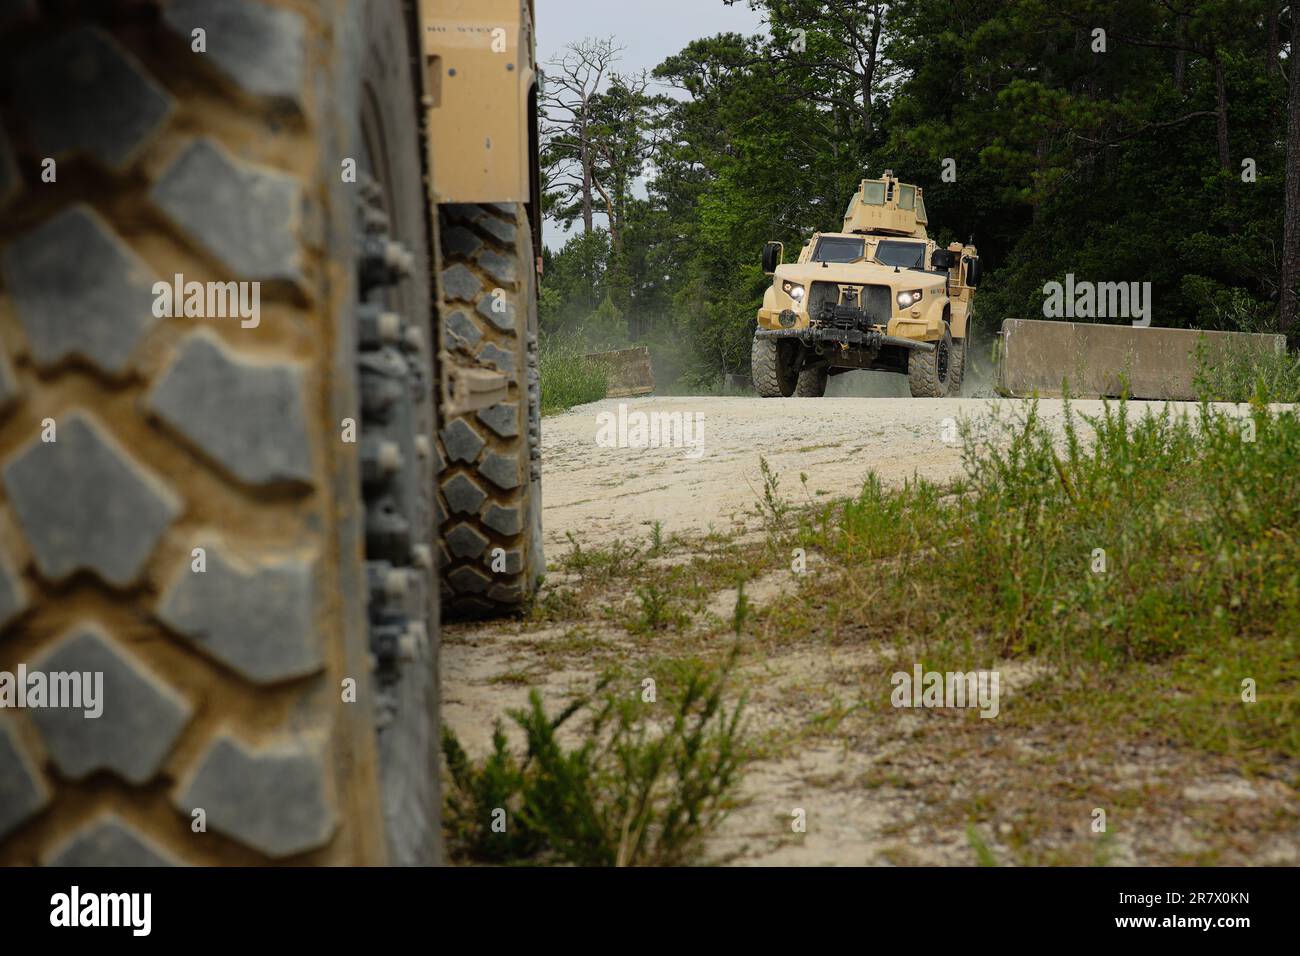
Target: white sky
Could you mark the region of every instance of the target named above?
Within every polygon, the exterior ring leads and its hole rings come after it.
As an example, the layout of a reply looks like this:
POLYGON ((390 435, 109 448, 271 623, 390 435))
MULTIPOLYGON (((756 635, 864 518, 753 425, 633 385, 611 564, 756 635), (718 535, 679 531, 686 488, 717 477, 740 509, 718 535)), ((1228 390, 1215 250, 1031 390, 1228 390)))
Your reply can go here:
MULTIPOLYGON (((719 0, 536 0, 537 60, 544 70, 546 62, 562 52, 566 45, 590 37, 615 37, 615 46, 626 47, 615 69, 628 73, 650 70, 695 39, 730 31, 746 35, 765 32, 757 12, 750 10, 745 0, 729 7, 719 0)), ((543 239, 546 246, 557 251, 567 237, 560 227, 549 221, 544 224, 543 239)))

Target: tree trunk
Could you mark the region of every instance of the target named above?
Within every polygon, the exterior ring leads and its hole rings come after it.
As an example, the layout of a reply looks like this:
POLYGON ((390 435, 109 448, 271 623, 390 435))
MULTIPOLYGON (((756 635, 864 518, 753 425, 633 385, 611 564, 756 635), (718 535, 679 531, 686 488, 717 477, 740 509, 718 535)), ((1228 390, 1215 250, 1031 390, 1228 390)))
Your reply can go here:
POLYGON ((620 225, 617 219, 614 203, 606 189, 601 185, 599 181, 595 181, 595 187, 600 193, 605 206, 611 243, 611 250, 618 251, 621 247, 620 225))
POLYGON ((1289 75, 1284 230, 1282 254, 1279 331, 1291 338, 1295 334, 1297 326, 1297 282, 1300 278, 1300 68, 1295 59, 1296 51, 1300 49, 1300 5, 1291 3, 1289 75))
POLYGON ((582 173, 582 207, 584 230, 584 235, 589 235, 593 230, 593 190, 591 170, 591 159, 585 126, 580 133, 580 152, 579 157, 582 173))

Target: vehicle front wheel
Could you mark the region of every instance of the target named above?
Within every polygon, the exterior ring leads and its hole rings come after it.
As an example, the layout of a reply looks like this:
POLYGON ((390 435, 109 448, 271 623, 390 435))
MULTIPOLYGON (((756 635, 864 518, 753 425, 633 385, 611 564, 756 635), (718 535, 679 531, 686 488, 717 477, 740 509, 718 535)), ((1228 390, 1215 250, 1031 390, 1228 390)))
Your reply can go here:
POLYGON ((932 351, 913 350, 908 355, 908 374, 909 386, 912 397, 944 398, 955 392, 953 377, 953 342, 949 328, 945 326, 943 336, 932 351))
POLYGON ((760 338, 756 334, 752 341, 751 354, 751 373, 754 387, 760 397, 789 397, 794 394, 800 378, 799 363, 799 343, 791 339, 760 338))

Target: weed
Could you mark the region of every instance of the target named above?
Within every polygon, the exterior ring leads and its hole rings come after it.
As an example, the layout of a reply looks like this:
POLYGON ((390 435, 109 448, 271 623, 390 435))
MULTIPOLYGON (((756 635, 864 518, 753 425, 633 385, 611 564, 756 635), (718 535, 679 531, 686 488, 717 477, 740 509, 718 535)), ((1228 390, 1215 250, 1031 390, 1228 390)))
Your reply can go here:
POLYGON ((781 530, 785 528, 787 516, 791 509, 790 503, 784 500, 779 491, 780 481, 779 477, 769 464, 765 457, 760 456, 759 462, 763 485, 763 497, 759 509, 760 514, 774 530, 781 530))
POLYGON ((635 592, 638 604, 632 619, 627 622, 628 630, 633 633, 645 634, 683 626, 689 622, 690 614, 676 604, 677 596, 671 591, 654 583, 637 588, 635 592))
POLYGON ((984 867, 998 867, 998 863, 996 857, 981 836, 973 823, 968 823, 966 829, 967 840, 975 854, 978 865, 984 867))
POLYGON ((575 701, 552 718, 534 689, 528 707, 508 714, 525 734, 526 750, 522 759, 512 755, 499 723, 491 752, 480 764, 471 763, 451 730, 445 730, 443 744, 451 779, 447 800, 447 833, 454 857, 488 863, 570 863, 586 866, 682 865, 699 859, 705 837, 714 830, 734 804, 734 793, 748 757, 741 748, 739 727, 744 701, 730 708, 723 701, 727 679, 737 656, 733 653, 723 667, 712 672, 696 661, 681 667, 674 693, 649 704, 636 694, 616 693, 604 682, 593 696, 575 701), (558 739, 560 729, 580 716, 587 718, 578 743, 570 749, 558 739))
POLYGON ((608 387, 608 370, 604 365, 589 359, 570 344, 547 343, 541 348, 539 358, 542 411, 544 415, 562 412, 576 405, 589 403, 605 398, 608 387))
POLYGON ((736 635, 740 634, 749 615, 750 608, 748 598, 745 592, 745 582, 742 578, 738 585, 735 604, 733 612, 732 627, 733 631, 736 635))
POLYGON ((1300 354, 1281 351, 1262 352, 1235 344, 1212 352, 1203 337, 1197 345, 1194 385, 1202 401, 1264 404, 1271 403, 1292 403, 1300 401, 1300 354))

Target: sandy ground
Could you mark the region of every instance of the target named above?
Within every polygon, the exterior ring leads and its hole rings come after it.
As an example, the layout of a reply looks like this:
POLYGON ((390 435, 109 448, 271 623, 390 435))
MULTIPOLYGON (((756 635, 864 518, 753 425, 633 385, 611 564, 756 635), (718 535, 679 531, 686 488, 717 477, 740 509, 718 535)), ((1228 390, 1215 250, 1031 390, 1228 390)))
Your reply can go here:
MULTIPOLYGON (((939 482, 962 473, 961 450, 954 433, 958 420, 1023 413, 1024 402, 980 399, 842 398, 769 400, 707 396, 604 400, 543 421, 545 539, 551 561, 571 548, 568 534, 584 545, 648 541, 655 521, 665 533, 734 532, 758 524, 753 510, 763 490, 760 457, 781 477, 780 493, 796 501, 855 494, 870 469, 894 486, 917 474, 939 482), (634 412, 691 415, 693 444, 683 447, 637 447, 634 412)), ((732 815, 713 843, 715 854, 758 865, 971 864, 975 860, 964 823, 943 826, 914 822, 928 805, 1000 788, 999 768, 1062 753, 1060 739, 980 733, 973 749, 960 733, 920 757, 909 739, 918 732, 915 713, 899 712, 899 720, 829 746, 820 743, 751 767, 743 787, 749 805, 732 815), (807 833, 793 835, 789 821, 797 808, 807 815, 807 833)), ((558 662, 543 649, 567 629, 512 622, 445 626, 442 655, 444 718, 473 753, 487 750, 493 721, 538 687, 551 706, 591 686, 596 675, 570 654, 558 662)), ((1172 847, 1188 858, 1203 850, 1192 822, 1207 804, 1219 815, 1224 805, 1265 808, 1294 802, 1294 793, 1274 782, 1246 780, 1166 749, 1117 753, 1094 768, 1078 768, 1121 791, 1140 784, 1146 794, 1170 793, 1160 820, 1106 845, 1109 863, 1167 862, 1172 847)), ((748 711, 763 731, 796 734, 841 691, 851 701, 871 663, 871 649, 797 644, 760 664, 759 690, 748 711)), ((1010 805, 1004 818, 988 826, 980 837, 1002 860, 1019 824, 1010 805)), ((747 593, 755 605, 781 599, 791 576, 756 580, 747 593)), ((1246 861, 1295 865, 1300 840, 1288 838, 1246 861)), ((734 604, 735 593, 719 591, 709 609, 725 621, 734 604)), ((1043 400, 1040 414, 1059 427, 1063 403, 1043 400)), ((606 628, 603 637, 615 647, 635 648, 625 633, 606 628)), ((1065 845, 1079 836, 1064 832, 1035 838, 1065 845)), ((1074 407, 1086 416, 1100 412, 1103 403, 1084 401, 1074 407)), ((1077 828, 1087 831, 1089 802, 1078 808, 1077 828)), ((1178 414, 1196 414, 1196 405, 1180 405, 1178 414)), ((1140 416, 1145 403, 1130 403, 1130 414, 1140 416)))
MULTIPOLYGON (((976 421, 993 413, 1013 415, 1025 408, 1024 401, 988 399, 836 398, 771 400, 727 397, 609 398, 543 421, 544 527, 548 550, 568 548, 566 533, 574 533, 582 542, 607 543, 619 538, 644 539, 657 520, 665 533, 732 529, 762 496, 761 457, 780 476, 782 492, 802 501, 801 474, 807 475, 807 493, 813 497, 854 495, 871 469, 887 484, 900 484, 915 474, 939 482, 960 475, 962 468, 955 423, 964 418, 976 421), (617 447, 621 405, 627 444, 637 444, 633 415, 691 415, 693 445, 685 447, 617 447), (597 444, 603 426, 615 441, 614 448, 597 444)), ((1060 421, 1063 402, 1043 399, 1039 410, 1048 422, 1060 421)), ((1073 405, 1081 414, 1098 414, 1103 406, 1100 401, 1078 401, 1073 405)), ((1140 415, 1147 406, 1157 410, 1165 404, 1133 402, 1131 414, 1140 415)), ((1172 403, 1180 413, 1196 412, 1195 404, 1172 403)))

